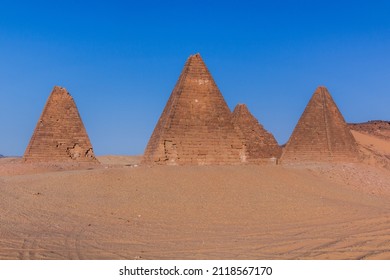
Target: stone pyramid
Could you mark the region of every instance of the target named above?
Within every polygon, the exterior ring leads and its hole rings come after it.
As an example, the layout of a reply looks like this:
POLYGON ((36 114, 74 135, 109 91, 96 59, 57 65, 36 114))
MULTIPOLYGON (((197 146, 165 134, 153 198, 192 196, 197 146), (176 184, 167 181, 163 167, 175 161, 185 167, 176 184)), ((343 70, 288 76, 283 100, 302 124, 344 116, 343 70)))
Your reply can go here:
POLYGON ((70 162, 74 161, 81 162, 97 162, 93 152, 92 146, 89 139, 75 103, 73 99, 66 89, 56 86, 49 97, 24 155, 25 161, 47 161, 70 162))
POLYGON ((143 163, 148 164, 160 164, 179 165, 188 164, 195 165, 218 164, 234 164, 246 161, 246 151, 241 131, 235 128, 232 122, 230 110, 200 55, 196 54, 189 57, 149 141, 144 154, 143 163))
POLYGON ((247 149, 248 161, 251 162, 264 161, 264 159, 269 159, 273 158, 277 159, 280 158, 282 151, 281 147, 278 144, 273 135, 263 128, 263 127, 253 115, 249 111, 245 104, 238 104, 235 108, 233 112, 232 117, 234 125, 238 127, 242 131, 247 149))
POLYGON ((357 144, 344 119, 328 91, 325 87, 318 87, 309 102, 293 132, 285 148, 281 159, 282 162, 295 161, 340 161, 344 162, 355 161, 358 157, 357 144))

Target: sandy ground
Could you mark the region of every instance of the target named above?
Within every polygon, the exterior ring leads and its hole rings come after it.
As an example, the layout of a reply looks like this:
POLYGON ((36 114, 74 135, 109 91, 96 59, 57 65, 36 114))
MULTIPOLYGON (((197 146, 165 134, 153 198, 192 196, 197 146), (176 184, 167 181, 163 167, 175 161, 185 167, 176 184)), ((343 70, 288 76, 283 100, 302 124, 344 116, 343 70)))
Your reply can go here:
POLYGON ((377 137, 356 131, 351 131, 357 141, 359 145, 360 152, 362 161, 366 164, 371 165, 377 167, 382 167, 386 168, 390 171, 390 140, 384 140, 382 134, 381 137, 377 137))
MULTIPOLYGON (((101 165, 83 166, 39 165, 23 164, 20 159, 0 158, 0 259, 390 259, 390 170, 373 160, 365 163, 331 164, 305 164, 289 166, 270 165, 176 167, 148 167, 139 165, 140 157, 99 157, 101 165)), ((383 146, 354 134, 359 143, 372 144, 371 150, 383 149, 382 154, 389 146, 383 146)))

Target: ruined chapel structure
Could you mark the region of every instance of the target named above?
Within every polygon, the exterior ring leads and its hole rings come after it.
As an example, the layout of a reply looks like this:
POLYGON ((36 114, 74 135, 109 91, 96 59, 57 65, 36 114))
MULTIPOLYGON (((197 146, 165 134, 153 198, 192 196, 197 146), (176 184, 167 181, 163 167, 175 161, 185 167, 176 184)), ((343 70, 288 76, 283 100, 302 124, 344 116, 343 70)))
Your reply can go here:
POLYGON ((148 164, 182 165, 187 164, 196 165, 219 164, 238 164, 246 161, 246 150, 241 131, 233 125, 231 112, 205 64, 198 53, 189 57, 175 86, 158 122, 148 143, 144 154, 143 163, 148 164))
POLYGON ((92 146, 82 121, 75 103, 72 97, 65 88, 55 86, 49 97, 30 141, 24 155, 25 162, 49 161, 68 162, 97 162, 93 152, 92 146))
POLYGON ((233 112, 232 117, 234 125, 238 127, 242 132, 244 136, 244 141, 246 145, 247 151, 247 156, 248 162, 256 163, 257 162, 262 162, 266 160, 273 159, 275 160, 281 157, 282 149, 278 144, 273 135, 266 130, 250 112, 245 104, 238 104, 235 108, 233 112))
POLYGON ((328 91, 325 87, 318 87, 314 93, 303 113, 290 138, 285 147, 281 160, 283 162, 290 162, 309 161, 313 162, 322 161, 337 161, 346 162, 355 161, 358 157, 357 144, 344 119, 328 91))

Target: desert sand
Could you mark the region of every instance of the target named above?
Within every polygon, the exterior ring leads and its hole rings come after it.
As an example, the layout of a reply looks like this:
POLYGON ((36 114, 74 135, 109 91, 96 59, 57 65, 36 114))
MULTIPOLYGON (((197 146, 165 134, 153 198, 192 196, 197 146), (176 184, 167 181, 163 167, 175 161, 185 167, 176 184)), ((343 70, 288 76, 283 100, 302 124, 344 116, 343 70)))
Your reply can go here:
POLYGON ((98 157, 101 165, 26 164, 19 158, 0 158, 0 259, 350 259, 390 259, 390 171, 388 162, 390 157, 390 142, 376 136, 354 131, 362 157, 362 163, 312 163, 284 165, 178 166, 157 166, 151 167, 139 165, 140 157, 112 156, 98 157))

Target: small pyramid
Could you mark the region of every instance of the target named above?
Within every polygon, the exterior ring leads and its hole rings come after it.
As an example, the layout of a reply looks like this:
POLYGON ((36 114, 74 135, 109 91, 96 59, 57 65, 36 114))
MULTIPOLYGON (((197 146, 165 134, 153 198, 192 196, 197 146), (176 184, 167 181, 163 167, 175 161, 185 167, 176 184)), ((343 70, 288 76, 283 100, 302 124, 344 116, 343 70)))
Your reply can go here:
POLYGON ((325 87, 318 87, 311 98, 292 134, 284 150, 281 160, 282 162, 295 161, 339 161, 344 162, 355 161, 358 157, 357 144, 344 119, 328 91, 325 87))
POLYGON ((41 161, 66 162, 70 161, 85 162, 97 162, 93 152, 92 146, 89 139, 75 103, 73 99, 66 89, 61 87, 55 86, 51 94, 48 99, 25 153, 24 158, 26 162, 41 161))
POLYGON ((148 164, 158 164, 179 165, 188 164, 195 165, 218 164, 234 164, 246 161, 246 153, 241 131, 233 126, 230 110, 200 55, 196 54, 189 57, 149 141, 144 154, 143 163, 148 164))
POLYGON ((255 162, 262 161, 265 159, 276 159, 280 158, 282 151, 281 147, 278 144, 273 135, 266 130, 250 112, 245 104, 238 104, 235 108, 233 112, 232 117, 234 125, 238 127, 243 133, 248 155, 248 162, 255 162))

